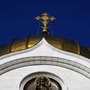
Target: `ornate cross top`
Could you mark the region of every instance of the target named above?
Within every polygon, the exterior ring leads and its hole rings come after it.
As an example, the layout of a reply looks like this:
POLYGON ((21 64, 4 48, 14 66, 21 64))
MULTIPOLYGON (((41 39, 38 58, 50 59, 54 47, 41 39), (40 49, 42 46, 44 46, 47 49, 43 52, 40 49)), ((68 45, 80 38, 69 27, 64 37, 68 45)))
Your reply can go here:
POLYGON ((49 22, 49 20, 53 21, 53 20, 57 19, 52 16, 53 17, 49 17, 48 13, 44 12, 46 13, 43 13, 41 17, 39 16, 35 17, 35 19, 40 20, 42 20, 42 24, 43 22, 44 27, 41 28, 43 28, 42 33, 43 34, 47 34, 48 36, 49 33, 47 29, 48 28, 47 25, 49 22))

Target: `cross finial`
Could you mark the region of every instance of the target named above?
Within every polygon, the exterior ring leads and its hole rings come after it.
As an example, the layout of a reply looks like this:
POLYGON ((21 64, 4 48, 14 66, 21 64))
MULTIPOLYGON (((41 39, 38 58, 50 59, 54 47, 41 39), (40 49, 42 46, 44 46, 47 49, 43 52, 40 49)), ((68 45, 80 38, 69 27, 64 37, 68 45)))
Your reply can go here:
POLYGON ((46 13, 43 13, 41 17, 39 16, 35 17, 35 19, 40 20, 42 20, 42 22, 44 26, 45 27, 41 27, 43 28, 42 33, 43 34, 49 34, 48 30, 46 29, 48 29, 47 25, 49 22, 49 20, 53 21, 53 20, 57 19, 53 17, 54 16, 50 17, 49 18, 48 13, 44 12, 46 13))

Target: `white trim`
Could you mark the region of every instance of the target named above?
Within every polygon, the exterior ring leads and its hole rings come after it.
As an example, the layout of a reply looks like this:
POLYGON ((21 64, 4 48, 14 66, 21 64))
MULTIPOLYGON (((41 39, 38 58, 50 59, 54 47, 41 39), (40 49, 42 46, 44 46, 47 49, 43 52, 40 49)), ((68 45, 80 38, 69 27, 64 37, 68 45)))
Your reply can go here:
POLYGON ((0 66, 0 75, 1 75, 9 71, 19 68, 27 66, 31 66, 44 65, 55 66, 62 67, 72 70, 81 74, 85 76, 90 79, 90 69, 85 66, 81 65, 83 64, 76 63, 76 62, 65 59, 53 57, 40 56, 34 57, 36 56, 33 57, 23 58, 9 62, 4 64, 0 66))

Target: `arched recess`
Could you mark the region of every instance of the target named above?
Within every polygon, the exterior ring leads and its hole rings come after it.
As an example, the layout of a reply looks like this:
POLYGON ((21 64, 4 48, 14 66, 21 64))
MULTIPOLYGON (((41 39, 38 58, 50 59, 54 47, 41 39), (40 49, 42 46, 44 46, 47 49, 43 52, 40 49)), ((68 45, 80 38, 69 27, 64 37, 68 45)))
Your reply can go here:
MULTIPOLYGON (((28 89, 26 89, 27 87, 30 86, 30 83, 33 83, 31 85, 32 85, 30 88, 31 90, 34 90, 34 89, 36 90, 34 87, 36 86, 34 81, 35 81, 35 78, 37 80, 36 78, 38 78, 39 77, 40 78, 40 77, 46 77, 50 79, 50 83, 49 84, 53 84, 51 85, 52 86, 54 85, 54 87, 52 88, 52 90, 67 90, 68 88, 62 79, 59 77, 51 73, 48 73, 48 72, 36 72, 29 75, 28 75, 22 79, 21 83, 21 82, 19 87, 20 90, 28 90, 28 89), (33 86, 33 89, 31 89, 32 87, 33 86), (55 89, 55 86, 56 86, 56 89, 55 89), (55 83, 57 83, 55 84, 55 83), (59 87, 57 88, 57 87, 59 87), (34 84, 34 85, 33 84, 34 84)), ((46 90, 46 89, 45 90, 46 90)), ((51 90, 51 89, 50 90, 51 90)))

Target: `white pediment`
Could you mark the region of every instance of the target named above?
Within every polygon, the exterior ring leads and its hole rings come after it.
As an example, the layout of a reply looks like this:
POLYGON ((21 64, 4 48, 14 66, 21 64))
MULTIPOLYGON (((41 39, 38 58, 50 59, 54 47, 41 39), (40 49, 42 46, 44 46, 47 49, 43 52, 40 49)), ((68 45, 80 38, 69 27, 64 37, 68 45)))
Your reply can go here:
POLYGON ((90 74, 89 76, 90 70, 90 60, 82 56, 72 53, 61 50, 56 48, 51 45, 43 38, 39 43, 32 47, 25 50, 15 52, 4 55, 0 57, 0 79, 1 81, 0 86, 1 90, 7 90, 6 88, 8 87, 8 90, 21 90, 23 89, 20 89, 20 83, 22 82, 23 78, 30 74, 37 72, 48 72, 54 74, 60 78, 61 78, 62 82, 61 83, 63 88, 63 90, 85 90, 85 89, 89 90, 90 88, 89 81, 90 83, 90 74), (63 81, 64 84, 62 84, 63 81), (79 85, 80 87, 78 87, 79 85), (81 83, 81 86, 80 85, 81 83))
POLYGON ((38 56, 45 56, 50 57, 48 56, 52 57, 56 57, 69 60, 79 63, 86 66, 90 68, 90 60, 82 56, 72 53, 58 49, 49 44, 45 39, 44 37, 39 43, 32 47, 28 49, 24 50, 11 53, 4 55, 0 57, 0 65, 4 64, 4 63, 12 61, 17 59, 31 57, 35 56, 33 57, 38 56))

